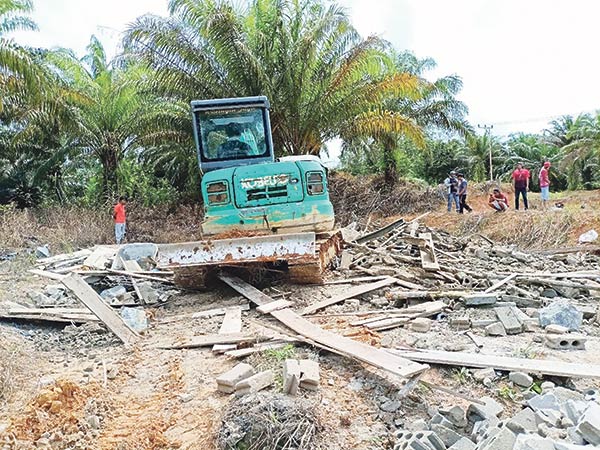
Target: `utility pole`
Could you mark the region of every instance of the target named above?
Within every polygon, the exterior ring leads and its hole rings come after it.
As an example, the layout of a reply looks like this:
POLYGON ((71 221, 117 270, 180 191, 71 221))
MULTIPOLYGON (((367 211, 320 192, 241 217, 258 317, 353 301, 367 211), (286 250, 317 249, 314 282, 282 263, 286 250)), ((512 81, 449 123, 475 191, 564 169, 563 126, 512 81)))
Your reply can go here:
MULTIPOLYGON (((493 181, 493 172, 492 147, 488 141, 489 151, 489 169, 490 181, 493 181)), ((483 129, 484 129, 484 132, 485 136, 489 136, 491 129, 493 129, 493 125, 482 125, 478 124, 478 128, 483 129)))

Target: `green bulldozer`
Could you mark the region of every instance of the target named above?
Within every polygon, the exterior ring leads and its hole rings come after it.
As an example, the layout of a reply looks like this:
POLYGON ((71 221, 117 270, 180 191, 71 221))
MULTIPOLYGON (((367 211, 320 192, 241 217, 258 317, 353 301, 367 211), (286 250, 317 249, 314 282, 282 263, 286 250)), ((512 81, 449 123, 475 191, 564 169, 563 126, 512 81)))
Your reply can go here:
POLYGON ((266 96, 201 100, 191 102, 195 140, 200 169, 203 173, 201 187, 205 213, 202 228, 206 241, 160 245, 158 257, 159 265, 173 269, 178 285, 202 287, 210 274, 218 273, 222 268, 251 270, 258 268, 286 273, 291 281, 299 283, 319 283, 323 271, 341 251, 342 241, 340 233, 334 232, 335 217, 328 191, 327 170, 317 157, 307 155, 275 159, 269 114, 270 104, 266 96))

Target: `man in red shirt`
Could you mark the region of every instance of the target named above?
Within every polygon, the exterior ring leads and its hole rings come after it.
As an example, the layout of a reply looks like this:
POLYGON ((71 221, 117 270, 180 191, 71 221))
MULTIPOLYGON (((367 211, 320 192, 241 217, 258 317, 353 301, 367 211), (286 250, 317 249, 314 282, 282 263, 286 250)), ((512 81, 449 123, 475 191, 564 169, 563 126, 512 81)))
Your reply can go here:
POLYGON ((549 188, 550 184, 549 175, 549 169, 551 166, 551 162, 544 162, 543 166, 539 173, 539 182, 541 190, 541 195, 542 205, 543 209, 547 209, 547 203, 549 200, 549 188))
POLYGON ((519 211, 519 198, 521 194, 523 198, 524 208, 526 211, 528 208, 527 192, 529 188, 529 184, 530 174, 529 170, 525 169, 522 163, 518 163, 515 170, 512 174, 513 184, 515 192, 515 209, 519 211))
POLYGON ((492 208, 497 212, 502 212, 506 211, 509 207, 508 203, 508 199, 505 194, 501 192, 500 188, 495 188, 492 194, 490 194, 488 201, 488 205, 492 208))
POLYGON ((126 215, 125 206, 127 202, 127 197, 121 196, 118 203, 114 207, 113 217, 115 224, 115 235, 116 243, 120 245, 126 234, 126 215))

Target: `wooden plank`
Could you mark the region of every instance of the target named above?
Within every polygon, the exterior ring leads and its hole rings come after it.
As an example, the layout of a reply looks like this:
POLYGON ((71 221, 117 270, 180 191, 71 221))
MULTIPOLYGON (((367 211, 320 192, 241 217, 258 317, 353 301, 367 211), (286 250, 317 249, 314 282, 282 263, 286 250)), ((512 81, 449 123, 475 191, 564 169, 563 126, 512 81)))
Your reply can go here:
POLYGON ((390 277, 386 277, 385 279, 372 283, 352 287, 341 294, 314 304, 307 307, 303 310, 302 315, 313 313, 321 309, 341 302, 348 299, 397 283, 397 279, 390 277))
POLYGON ((293 305, 293 303, 289 301, 281 299, 258 307, 257 311, 263 314, 268 314, 276 310, 283 309, 293 305))
POLYGON ((142 269, 136 260, 123 260, 122 261, 125 271, 132 272, 140 272, 143 270, 142 269))
POLYGON ((80 314, 93 316, 87 308, 78 308, 60 307, 38 308, 16 307, 11 307, 8 311, 9 314, 18 314, 22 313, 33 314, 53 314, 57 315, 64 314, 80 314))
POLYGON ((111 269, 107 269, 107 273, 128 276, 142 279, 147 280, 156 281, 164 283, 168 283, 173 284, 173 282, 164 278, 161 278, 157 276, 152 276, 140 273, 131 272, 127 271, 111 269))
POLYGON ((532 374, 538 374, 552 376, 578 378, 600 378, 600 365, 571 363, 554 360, 530 359, 509 357, 497 355, 486 355, 479 353, 445 352, 441 351, 417 351, 387 350, 391 353, 415 361, 432 364, 449 365, 460 367, 483 368, 490 368, 507 371, 520 371, 532 374))
POLYGON ((72 273, 60 281, 97 317, 126 345, 131 345, 138 341, 139 335, 125 324, 122 318, 109 306, 98 295, 79 275, 72 273))
POLYGON ((484 291, 484 293, 490 293, 496 290, 505 284, 517 277, 519 275, 516 273, 514 273, 501 280, 491 286, 484 291))
MULTIPOLYGON (((229 308, 226 310, 224 318, 220 328, 218 334, 229 334, 240 333, 242 328, 241 309, 233 307, 235 308, 229 308)), ((223 352, 233 350, 238 347, 236 344, 216 344, 211 351, 216 352, 223 352)))
POLYGON ((405 220, 401 218, 379 229, 364 235, 360 237, 354 241, 358 244, 363 244, 383 236, 397 228, 401 226, 405 225, 405 220))
POLYGON ((64 274, 60 274, 44 270, 36 269, 30 269, 29 272, 36 275, 48 278, 54 280, 61 281, 68 276, 64 274))
POLYGON ((88 249, 84 249, 72 253, 62 254, 56 255, 51 257, 38 259, 36 262, 36 265, 48 265, 70 260, 75 260, 83 257, 84 258, 90 255, 92 251, 88 249))
POLYGON ((248 356, 255 353, 260 352, 267 350, 271 350, 283 348, 290 344, 290 342, 269 342, 255 345, 251 347, 240 349, 226 351, 223 353, 227 356, 234 358, 240 358, 248 356))
MULTIPOLYGON (((289 309, 283 309, 271 313, 272 316, 289 328, 309 341, 314 341, 320 345, 334 350, 335 352, 371 365, 403 377, 411 377, 426 370, 428 366, 414 363, 400 357, 390 358, 386 352, 369 345, 340 336, 335 333, 327 331, 316 325, 289 309)), ((259 306, 269 303, 273 301, 270 297, 237 277, 222 274, 218 277, 235 290, 259 306)))
POLYGON ((13 320, 20 320, 37 321, 57 323, 75 323, 79 324, 98 320, 93 314, 74 314, 70 313, 52 314, 30 313, 25 311, 21 312, 13 311, 4 312, 0 311, 0 319, 13 320))
POLYGON ((424 247, 419 246, 420 250, 421 262, 423 269, 430 271, 439 271, 440 267, 437 261, 436 255, 431 233, 420 233, 419 236, 420 238, 425 240, 425 244, 424 247))
POLYGON ((365 277, 360 277, 344 279, 339 280, 325 281, 322 285, 328 285, 349 284, 362 283, 366 282, 377 281, 387 278, 387 276, 367 276, 365 277))
POLYGON ((189 349, 203 347, 210 347, 219 344, 238 344, 244 342, 258 342, 265 339, 264 337, 253 333, 234 333, 230 334, 215 334, 198 336, 183 342, 157 346, 160 349, 189 349))

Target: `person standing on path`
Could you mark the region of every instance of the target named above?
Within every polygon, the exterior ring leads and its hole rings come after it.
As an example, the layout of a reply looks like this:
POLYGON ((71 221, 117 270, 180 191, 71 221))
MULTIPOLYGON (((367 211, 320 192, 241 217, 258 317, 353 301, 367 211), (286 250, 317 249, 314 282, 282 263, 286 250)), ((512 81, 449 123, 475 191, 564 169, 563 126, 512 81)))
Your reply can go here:
POLYGON ((113 217, 115 224, 115 239, 117 244, 120 245, 124 238, 126 233, 126 215, 125 206, 127 202, 127 197, 121 196, 118 203, 114 206, 113 217))
POLYGON ((515 169, 512 174, 513 183, 515 194, 515 210, 519 210, 519 200, 520 194, 523 198, 524 209, 528 211, 528 205, 527 192, 529 188, 529 184, 530 174, 529 170, 525 169, 522 163, 518 163, 515 169))
POLYGON ((454 204, 457 212, 459 212, 460 208, 458 193, 458 182, 455 171, 451 171, 448 176, 444 181, 444 185, 447 190, 447 208, 448 212, 452 212, 452 205, 454 204))
POLYGON ((544 162, 543 166, 539 173, 539 182, 541 190, 542 209, 547 209, 547 203, 549 200, 549 188, 550 184, 549 177, 549 169, 551 166, 551 162, 544 162))
POLYGON ((467 195, 467 188, 468 184, 462 173, 457 174, 458 180, 458 194, 460 205, 459 213, 463 214, 465 209, 469 212, 472 212, 472 208, 466 203, 467 195))

